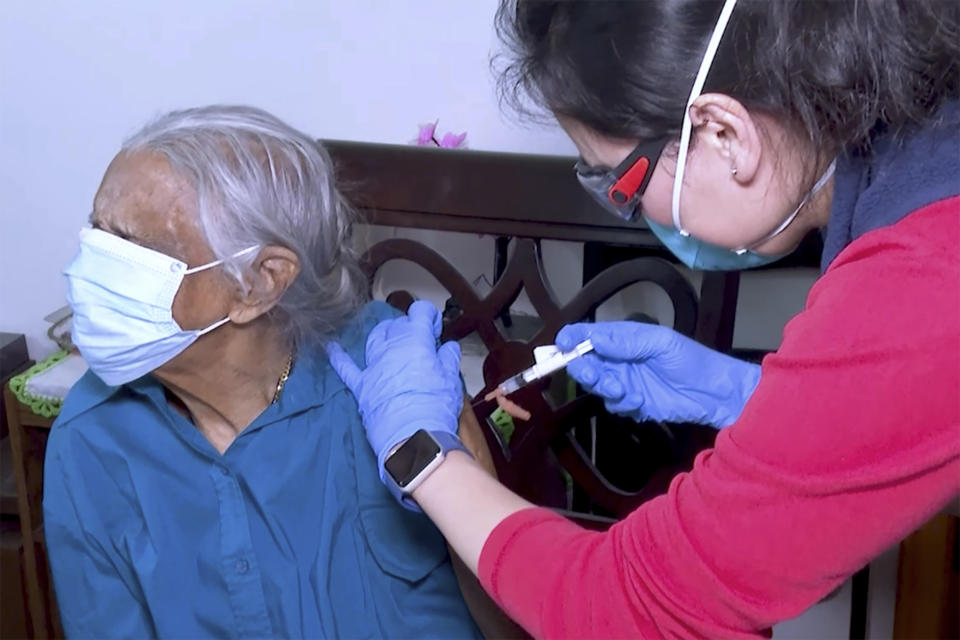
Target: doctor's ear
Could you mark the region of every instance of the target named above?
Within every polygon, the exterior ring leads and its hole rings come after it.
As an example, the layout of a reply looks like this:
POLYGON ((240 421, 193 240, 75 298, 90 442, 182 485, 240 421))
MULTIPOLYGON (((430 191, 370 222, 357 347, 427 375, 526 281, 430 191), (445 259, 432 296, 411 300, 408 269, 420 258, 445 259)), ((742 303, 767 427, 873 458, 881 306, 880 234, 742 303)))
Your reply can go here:
POLYGON ((755 178, 764 152, 763 138, 759 124, 744 105, 732 97, 722 94, 710 93, 699 96, 690 107, 690 117, 698 145, 711 149, 728 162, 731 177, 740 184, 747 184, 755 178))
POLYGON ((232 322, 238 324, 248 323, 266 313, 275 306, 298 275, 301 268, 300 261, 296 253, 285 247, 274 245, 266 245, 259 250, 256 257, 244 274, 244 280, 246 284, 246 291, 238 287, 237 295, 231 307, 229 315, 232 322))

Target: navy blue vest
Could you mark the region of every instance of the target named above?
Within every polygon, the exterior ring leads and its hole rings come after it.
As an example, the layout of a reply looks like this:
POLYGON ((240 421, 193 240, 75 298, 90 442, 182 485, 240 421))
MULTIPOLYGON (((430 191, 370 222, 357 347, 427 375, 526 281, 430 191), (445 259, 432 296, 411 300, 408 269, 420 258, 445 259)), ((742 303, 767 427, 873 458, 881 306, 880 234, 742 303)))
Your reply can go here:
POLYGON ((820 266, 824 271, 840 252, 855 239, 869 231, 893 224, 915 211, 940 200, 960 194, 960 103, 951 100, 941 108, 936 118, 918 127, 910 128, 898 136, 880 134, 874 139, 871 151, 841 155, 837 160, 832 207, 829 222, 824 234, 824 248, 820 266))

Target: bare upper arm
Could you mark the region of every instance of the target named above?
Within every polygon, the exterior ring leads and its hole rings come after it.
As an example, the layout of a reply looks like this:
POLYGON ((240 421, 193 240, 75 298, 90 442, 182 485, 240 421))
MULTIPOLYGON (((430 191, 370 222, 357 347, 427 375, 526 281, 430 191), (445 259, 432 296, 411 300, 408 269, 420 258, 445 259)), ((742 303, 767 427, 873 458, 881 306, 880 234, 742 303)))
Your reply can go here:
POLYGON ((461 440, 480 465, 492 475, 496 476, 495 466, 480 424, 472 408, 468 397, 464 395, 464 403, 460 418, 458 433, 461 440))

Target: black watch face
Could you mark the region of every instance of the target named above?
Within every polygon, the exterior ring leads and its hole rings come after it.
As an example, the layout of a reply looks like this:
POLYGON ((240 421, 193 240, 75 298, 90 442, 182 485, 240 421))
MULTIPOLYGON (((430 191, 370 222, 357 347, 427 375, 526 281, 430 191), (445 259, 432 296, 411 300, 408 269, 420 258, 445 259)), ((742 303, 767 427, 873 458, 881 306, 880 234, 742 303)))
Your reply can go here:
POLYGON ((410 484, 424 468, 440 454, 440 448, 433 438, 424 430, 419 430, 388 458, 385 462, 385 468, 397 484, 403 489, 410 484))

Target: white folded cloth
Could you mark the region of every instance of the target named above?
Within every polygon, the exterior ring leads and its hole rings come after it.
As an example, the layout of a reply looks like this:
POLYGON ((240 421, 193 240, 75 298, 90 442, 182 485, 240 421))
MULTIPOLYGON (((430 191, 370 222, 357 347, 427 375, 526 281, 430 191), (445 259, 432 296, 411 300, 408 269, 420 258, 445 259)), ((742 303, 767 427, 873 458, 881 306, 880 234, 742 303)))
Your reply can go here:
POLYGON ((32 376, 25 382, 25 390, 27 394, 38 398, 63 400, 72 386, 82 377, 88 367, 80 355, 76 353, 71 353, 66 357, 49 368, 32 376))

